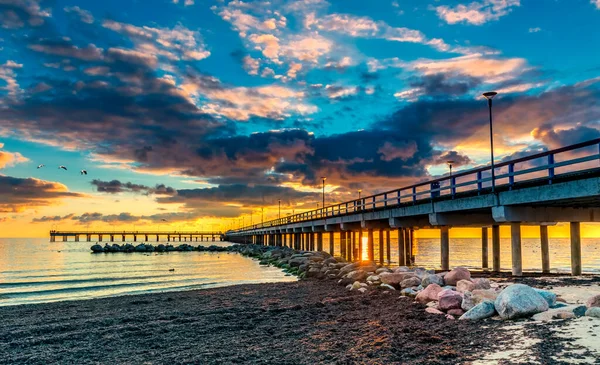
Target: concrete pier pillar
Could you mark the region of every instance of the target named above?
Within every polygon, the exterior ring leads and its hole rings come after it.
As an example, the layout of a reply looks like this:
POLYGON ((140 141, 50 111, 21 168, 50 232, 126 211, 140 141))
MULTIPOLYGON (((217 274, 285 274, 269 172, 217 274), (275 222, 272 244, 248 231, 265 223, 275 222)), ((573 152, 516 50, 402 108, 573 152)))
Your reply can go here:
POLYGON ((63 242, 67 242, 68 241, 67 236, 63 236, 63 242))
POLYGON ((314 233, 310 233, 310 249, 311 251, 315 251, 315 238, 316 234, 314 233))
POLYGON ((300 233, 301 241, 301 250, 306 250, 305 241, 305 235, 304 233, 300 233))
POLYGON ((103 240, 103 235, 100 234, 99 237, 99 241, 102 242, 103 240))
POLYGON ((79 242, 79 235, 75 235, 75 242, 79 242))
POLYGON ((374 260, 374 240, 373 229, 368 229, 367 251, 368 253, 368 261, 373 262, 374 260))
POLYGON ((356 242, 356 232, 352 231, 350 233, 350 244, 352 255, 352 261, 357 261, 359 256, 358 257, 358 252, 356 242))
POLYGON ((340 237, 339 242, 340 240, 340 256, 344 258, 346 258, 346 252, 345 235, 345 231, 340 231, 339 235, 340 237))
POLYGON ((513 222, 511 225, 511 244, 512 266, 512 274, 515 276, 522 276, 522 263, 521 240, 521 225, 517 222, 513 222))
POLYGON ((91 240, 91 235, 87 234, 86 236, 87 242, 90 242, 91 240))
POLYGON ((145 240, 147 243, 148 239, 148 235, 145 235, 145 240))
POLYGON ((358 242, 358 261, 361 261, 365 259, 363 256, 363 242, 362 237, 363 239, 363 234, 362 229, 359 229, 356 235, 356 239, 358 242))
POLYGON ((382 265, 383 265, 384 261, 384 233, 382 229, 381 230, 380 228, 378 237, 379 241, 379 264, 382 265))
POLYGON ((352 233, 351 231, 347 231, 346 234, 346 243, 347 249, 346 247, 347 256, 347 260, 350 262, 354 261, 353 260, 353 254, 354 256, 353 248, 352 233))
POLYGON ((156 241, 159 242, 159 235, 156 235, 156 241))
POLYGON ((134 242, 137 242, 137 236, 135 235, 133 236, 134 240, 133 238, 134 242))
POLYGON ((544 225, 541 225, 540 228, 541 253, 542 255, 542 273, 550 273, 549 247, 548 230, 548 226, 544 225))
POLYGON ((449 226, 443 226, 440 228, 441 250, 441 270, 448 271, 450 267, 449 262, 449 244, 450 240, 449 235, 449 226))
POLYGON ((411 258, 412 249, 411 245, 412 245, 410 230, 409 228, 405 228, 404 231, 404 238, 405 258, 406 266, 411 266, 412 262, 411 264, 412 256, 411 258))
POLYGON ((389 266, 391 263, 391 232, 390 230, 386 230, 386 251, 387 257, 386 255, 387 263, 389 266))
POLYGON ((571 252, 571 263, 572 275, 581 275, 582 271, 581 254, 581 245, 580 222, 571 222, 570 225, 571 252))
POLYGON ((399 263, 398 261, 399 266, 404 266, 406 265, 405 254, 405 241, 404 239, 405 237, 403 228, 398 228, 398 251, 399 263))
POLYGON ((493 254, 492 270, 495 272, 500 272, 501 267, 500 266, 500 229, 499 225, 492 225, 492 256, 493 254))
POLYGON ((323 252, 323 234, 320 232, 318 232, 317 235, 317 251, 321 252, 322 250, 323 252))
POLYGON ((332 231, 333 232, 329 232, 329 252, 331 256, 334 256, 335 252, 334 247, 334 232, 332 231))
POLYGON ((481 234, 482 240, 482 267, 483 269, 487 269, 489 267, 488 262, 488 228, 486 227, 482 227, 482 236, 481 234))
POLYGON ((167 235, 167 239, 169 243, 171 240, 171 236, 169 235, 167 235))

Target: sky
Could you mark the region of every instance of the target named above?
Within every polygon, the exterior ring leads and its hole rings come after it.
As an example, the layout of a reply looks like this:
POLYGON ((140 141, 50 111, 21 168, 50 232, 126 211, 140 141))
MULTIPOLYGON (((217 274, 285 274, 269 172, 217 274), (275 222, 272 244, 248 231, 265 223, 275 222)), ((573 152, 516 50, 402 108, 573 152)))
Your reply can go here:
POLYGON ((494 99, 494 150, 498 161, 600 137, 600 61, 599 0, 376 0, 368 2, 353 0, 234 1, 222 0, 106 0, 100 1, 0 0, 0 237, 46 236, 49 229, 224 229, 278 217, 280 200, 282 215, 314 209, 321 200, 321 176, 326 176, 326 204, 355 199, 359 189, 366 195, 401 187, 447 173, 446 160, 453 160, 455 171, 489 163, 488 108, 482 92, 494 90, 500 94, 494 99))

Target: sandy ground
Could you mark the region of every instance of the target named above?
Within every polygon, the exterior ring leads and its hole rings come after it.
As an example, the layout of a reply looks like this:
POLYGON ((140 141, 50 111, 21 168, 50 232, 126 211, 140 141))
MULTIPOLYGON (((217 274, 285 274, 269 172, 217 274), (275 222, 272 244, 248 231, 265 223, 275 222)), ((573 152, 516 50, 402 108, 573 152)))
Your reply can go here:
MULTIPOLYGON (((366 294, 351 292, 329 281, 302 281, 293 283, 246 285, 196 291, 154 294, 0 308, 0 364, 320 364, 510 364, 514 363, 547 364, 600 363, 600 353, 597 349, 600 320, 587 318, 541 323, 526 320, 508 322, 492 319, 479 322, 457 321, 424 312, 425 307, 393 292, 374 290, 366 294)), ((541 280, 540 285, 552 285, 557 293, 562 284, 558 282, 549 284, 541 280)))

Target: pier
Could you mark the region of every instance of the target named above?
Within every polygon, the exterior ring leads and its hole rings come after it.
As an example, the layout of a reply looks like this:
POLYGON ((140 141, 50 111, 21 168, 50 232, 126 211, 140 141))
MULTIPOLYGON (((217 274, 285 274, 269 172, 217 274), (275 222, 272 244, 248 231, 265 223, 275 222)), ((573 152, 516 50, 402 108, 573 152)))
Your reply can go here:
POLYGON ((167 242, 183 242, 222 241, 224 236, 222 232, 218 231, 189 231, 185 232, 181 231, 91 231, 66 231, 50 230, 50 242, 57 242, 57 237, 66 243, 71 236, 75 242, 79 242, 82 237, 87 242, 115 242, 115 237, 121 239, 120 242, 126 242, 129 237, 134 242, 148 242, 152 239, 154 241, 159 242, 166 239, 167 242), (103 240, 107 237, 108 241, 103 240))
POLYGON ((547 226, 562 222, 570 223, 571 271, 573 275, 581 275, 581 242, 580 223, 600 221, 600 138, 589 141, 496 164, 493 175, 490 166, 463 171, 378 194, 365 197, 226 232, 225 239, 233 242, 285 246, 305 250, 323 250, 323 235, 328 235, 331 243, 337 235, 340 241, 340 252, 334 252, 334 245, 330 245, 330 254, 341 256, 350 261, 359 260, 377 261, 381 263, 390 261, 390 230, 397 230, 399 266, 414 264, 413 243, 415 230, 421 228, 440 229, 440 266, 441 270, 449 270, 451 232, 453 227, 481 227, 481 245, 473 250, 481 250, 481 268, 500 272, 500 225, 508 225, 511 229, 512 275, 519 276, 523 275, 522 260, 521 225, 539 225, 542 262, 542 272, 547 273, 550 269, 547 226), (379 257, 374 257, 374 234, 379 234, 379 257), (489 265, 488 239, 491 230, 491 269, 489 265), (363 256, 363 240, 367 246, 367 257, 363 256))

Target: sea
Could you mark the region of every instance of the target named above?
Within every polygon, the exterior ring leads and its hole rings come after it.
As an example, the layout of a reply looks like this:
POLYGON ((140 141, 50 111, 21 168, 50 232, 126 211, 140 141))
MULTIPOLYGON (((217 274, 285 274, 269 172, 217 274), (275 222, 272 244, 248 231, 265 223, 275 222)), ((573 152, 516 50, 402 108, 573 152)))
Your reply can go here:
MULTIPOLYGON (((92 242, 51 242, 46 238, 0 238, 0 306, 30 304, 70 300, 79 300, 124 295, 210 288, 240 284, 284 282, 298 280, 293 276, 288 276, 279 268, 258 265, 258 261, 234 253, 212 252, 126 253, 92 254, 90 248, 92 242)), ((481 267, 481 240, 477 238, 450 238, 450 266, 481 267)), ((440 268, 440 239, 416 238, 413 248, 416 265, 428 268, 440 268)), ((570 239, 555 238, 549 241, 551 271, 568 273, 570 269, 570 239)), ((584 273, 600 273, 600 239, 585 237, 582 241, 582 265, 584 273)), ((541 271, 541 253, 539 239, 522 239, 523 266, 525 271, 541 271)), ((510 272, 511 264, 510 239, 501 239, 501 267, 510 272)), ((398 251, 394 234, 392 234, 391 259, 390 265, 397 265, 398 251)), ((228 246, 230 242, 194 242, 194 244, 228 246)), ((378 234, 375 238, 375 259, 379 260, 378 234)), ((328 235, 324 235, 324 251, 329 251, 328 235)), ((334 242, 335 253, 339 253, 339 241, 336 235, 334 242)), ((489 262, 491 266, 491 240, 487 247, 490 253, 489 262)), ((387 265, 387 251, 384 256, 387 265)))

